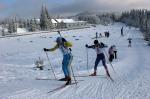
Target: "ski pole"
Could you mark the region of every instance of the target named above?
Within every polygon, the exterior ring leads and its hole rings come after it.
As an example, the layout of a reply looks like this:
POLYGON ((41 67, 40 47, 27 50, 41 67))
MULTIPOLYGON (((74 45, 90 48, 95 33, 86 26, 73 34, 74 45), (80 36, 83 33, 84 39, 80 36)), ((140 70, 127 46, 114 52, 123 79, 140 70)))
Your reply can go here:
POLYGON ((52 71, 55 78, 56 79, 57 79, 53 68, 50 62, 50 60, 48 56, 47 52, 45 52, 49 63, 49 67, 50 66, 52 71))
POLYGON ((89 61, 88 58, 88 48, 86 48, 87 60, 87 70, 89 74, 89 67, 88 64, 89 66, 88 61, 89 61))
POLYGON ((60 31, 57 31, 60 36, 61 37, 62 37, 60 33, 60 31))
POLYGON ((77 87, 77 81, 75 77, 74 72, 72 66, 71 67, 72 73, 77 87))
POLYGON ((38 57, 41 57, 43 50, 44 49, 42 49, 39 54, 38 57))
MULTIPOLYGON (((109 62, 114 72, 116 73, 114 67, 110 61, 109 62)), ((105 50, 104 51, 108 59, 108 56, 105 50)))
MULTIPOLYGON (((72 70, 73 77, 75 81, 77 87, 77 81, 75 77, 75 75, 73 69, 71 65, 71 63, 73 59, 72 53, 71 52, 71 57, 70 61, 69 66, 71 66, 71 72, 72 70)), ((70 52, 72 51, 71 48, 69 48, 70 52)))

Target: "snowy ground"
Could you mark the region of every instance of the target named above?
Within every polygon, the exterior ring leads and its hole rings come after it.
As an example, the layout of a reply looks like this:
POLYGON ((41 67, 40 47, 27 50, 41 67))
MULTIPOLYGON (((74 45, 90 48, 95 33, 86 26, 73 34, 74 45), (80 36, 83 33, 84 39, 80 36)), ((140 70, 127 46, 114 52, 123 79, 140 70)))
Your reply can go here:
MULTIPOLYGON (((110 31, 110 38, 99 38, 99 40, 105 43, 109 46, 116 44, 118 51, 118 59, 112 63, 115 69, 116 73, 114 73, 107 59, 107 64, 113 79, 116 81, 114 82, 105 77, 105 72, 103 67, 101 63, 99 65, 98 74, 103 76, 89 77, 76 77, 77 80, 80 80, 77 86, 76 85, 68 86, 58 91, 51 93, 47 93, 47 92, 64 84, 64 82, 57 81, 53 80, 36 80, 36 78, 47 78, 54 79, 53 75, 48 64, 48 62, 45 53, 41 50, 45 47, 50 48, 55 44, 55 40, 59 35, 56 33, 38 34, 19 37, 7 38, 1 38, 0 41, 0 99, 150 99, 150 77, 149 79, 150 71, 150 63, 149 59, 150 55, 150 47, 146 46, 145 42, 141 34, 138 29, 132 28, 124 27, 125 31, 125 36, 123 37, 120 36, 120 28, 125 25, 117 22, 116 24, 107 26, 98 25, 97 27, 93 27, 84 29, 65 31, 61 33, 65 38, 73 43, 73 51, 74 59, 72 65, 76 76, 77 75, 86 75, 92 73, 96 54, 95 54, 94 50, 90 49, 88 50, 89 56, 89 63, 90 73, 87 72, 87 64, 86 51, 85 44, 93 44, 94 39, 90 39, 95 37, 95 33, 98 32, 110 31), (44 59, 45 66, 43 71, 37 70, 34 69, 34 62, 39 56, 44 59), (128 44, 127 38, 132 37, 133 44, 131 48, 127 48, 128 44)), ((49 52, 49 57, 58 78, 63 77, 63 73, 61 69, 61 64, 62 56, 58 49, 57 51, 53 52, 54 53, 49 52)), ((105 48, 106 52, 108 51, 108 48, 105 48)))

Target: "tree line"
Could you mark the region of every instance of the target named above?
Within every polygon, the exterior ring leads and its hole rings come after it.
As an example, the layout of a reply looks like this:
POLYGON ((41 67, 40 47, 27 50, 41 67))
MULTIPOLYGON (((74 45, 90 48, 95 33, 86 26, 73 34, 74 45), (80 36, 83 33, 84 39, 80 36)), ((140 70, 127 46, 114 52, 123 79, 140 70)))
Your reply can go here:
POLYGON ((31 32, 39 30, 43 30, 43 31, 47 30, 51 30, 53 27, 51 20, 51 16, 50 18, 48 11, 46 7, 42 6, 41 15, 40 13, 40 18, 26 19, 17 19, 16 17, 12 19, 7 19, 0 22, 0 23, 3 28, 2 33, 4 33, 4 28, 7 28, 8 29, 8 33, 15 33, 17 32, 17 28, 25 28, 29 31, 31 32))
MULTIPOLYGON (((106 25, 110 23, 117 22, 122 22, 126 24, 127 25, 139 28, 142 32, 144 36, 145 40, 149 40, 150 42, 150 11, 143 9, 132 9, 134 10, 126 11, 121 13, 121 16, 118 17, 115 13, 96 13, 84 12, 77 15, 74 17, 78 20, 81 20, 86 21, 91 24, 101 24, 106 25)), ((51 18, 46 7, 42 6, 41 12, 39 20, 35 19, 37 18, 29 19, 16 19, 18 18, 8 19, 0 22, 0 23, 3 27, 7 28, 9 33, 13 33, 17 32, 17 28, 25 28, 29 31, 33 32, 34 31, 41 30, 45 31, 46 30, 50 30, 54 28, 52 22, 51 23, 51 18)), ((2 30, 3 33, 1 34, 4 34, 4 31, 2 30)))
POLYGON ((88 12, 84 12, 82 13, 81 13, 76 16, 78 20, 81 20, 86 21, 90 24, 101 24, 106 25, 110 23, 114 23, 112 22, 116 21, 116 17, 114 13, 104 13, 106 14, 102 13, 103 14, 95 13, 97 14, 88 12))
POLYGON ((134 9, 133 10, 125 12, 123 12, 120 18, 120 21, 130 26, 132 26, 140 29, 142 32, 144 36, 145 40, 150 41, 150 11, 143 9, 137 9, 139 10, 134 9))

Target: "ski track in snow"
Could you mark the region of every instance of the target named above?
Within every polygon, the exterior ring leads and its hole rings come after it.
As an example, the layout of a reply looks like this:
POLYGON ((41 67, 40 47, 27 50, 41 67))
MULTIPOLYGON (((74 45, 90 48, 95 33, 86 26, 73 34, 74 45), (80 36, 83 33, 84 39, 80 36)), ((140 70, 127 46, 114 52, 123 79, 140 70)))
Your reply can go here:
MULTIPOLYGON (((149 79, 150 71, 150 64, 149 60, 150 54, 150 48, 144 44, 145 42, 143 39, 142 34, 135 28, 131 28, 125 27, 125 36, 123 37, 120 36, 120 29, 125 24, 117 23, 116 24, 107 26, 103 26, 99 25, 96 28, 92 27, 88 29, 74 30, 63 32, 63 36, 69 41, 73 42, 73 51, 74 59, 72 65, 74 69, 76 75, 88 75, 86 68, 87 59, 86 58, 86 53, 85 44, 93 44, 93 39, 92 39, 97 31, 103 32, 110 30, 110 38, 100 38, 99 40, 109 45, 108 46, 116 44, 118 51, 118 59, 112 63, 116 72, 114 73, 108 61, 106 56, 107 64, 111 75, 114 80, 114 83, 107 77, 95 76, 97 77, 76 77, 77 80, 85 80, 83 81, 78 81, 77 85, 71 85, 51 93, 47 93, 47 92, 60 86, 65 83, 53 80, 35 80, 36 77, 47 78, 53 78, 52 70, 46 70, 50 67, 47 65, 45 71, 34 70, 34 60, 40 54, 44 60, 46 64, 48 63, 44 52, 40 52, 42 48, 46 47, 50 47, 54 45, 55 38, 58 36, 56 33, 48 34, 42 34, 46 38, 41 38, 41 34, 39 34, 30 36, 9 38, 4 38, 0 39, 0 43, 2 46, 0 50, 0 63, 1 67, 0 74, 0 99, 150 99, 150 77, 149 79), (128 49, 128 42, 127 40, 130 36, 133 40, 132 41, 132 47, 128 49), (11 42, 13 44, 6 45, 4 44, 11 42), (15 49, 9 50, 5 50, 10 48, 12 47, 15 49), (28 42, 32 40, 34 42, 28 42)), ((60 64, 62 59, 59 51, 49 54, 50 59, 58 78, 61 78, 63 75, 60 64)), ((90 49, 88 50, 89 56, 89 71, 91 74, 93 70, 93 66, 95 59, 95 52, 90 49)), ((105 75, 104 68, 100 62, 98 70, 98 74, 105 75)), ((107 47, 106 53, 108 49, 107 47)))

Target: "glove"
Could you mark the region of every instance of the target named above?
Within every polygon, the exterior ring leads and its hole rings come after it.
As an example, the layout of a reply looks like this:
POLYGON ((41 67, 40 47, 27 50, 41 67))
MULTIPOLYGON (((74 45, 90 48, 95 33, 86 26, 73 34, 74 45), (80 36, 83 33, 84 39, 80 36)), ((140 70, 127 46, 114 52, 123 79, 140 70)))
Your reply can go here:
POLYGON ((44 51, 49 51, 49 49, 43 48, 44 51))
POLYGON ((84 46, 88 48, 88 45, 87 44, 84 46))
POLYGON ((65 38, 62 38, 63 43, 64 42, 67 42, 65 38))
POLYGON ((70 51, 73 51, 71 50, 73 49, 69 48, 70 51))

